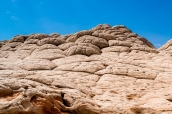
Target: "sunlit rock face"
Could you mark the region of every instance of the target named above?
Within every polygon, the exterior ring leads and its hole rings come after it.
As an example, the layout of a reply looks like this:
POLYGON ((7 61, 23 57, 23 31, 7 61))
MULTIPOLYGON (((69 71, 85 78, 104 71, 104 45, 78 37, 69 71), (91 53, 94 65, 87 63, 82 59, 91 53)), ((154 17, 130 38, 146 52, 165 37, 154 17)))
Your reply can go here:
POLYGON ((103 25, 99 25, 94 28, 63 36, 54 33, 49 35, 43 34, 32 34, 28 36, 16 36, 9 41, 0 42, 0 114, 168 114, 172 113, 172 49, 172 42, 170 41, 159 49, 157 49, 147 40, 139 36, 124 26, 112 26, 105 24, 103 25))

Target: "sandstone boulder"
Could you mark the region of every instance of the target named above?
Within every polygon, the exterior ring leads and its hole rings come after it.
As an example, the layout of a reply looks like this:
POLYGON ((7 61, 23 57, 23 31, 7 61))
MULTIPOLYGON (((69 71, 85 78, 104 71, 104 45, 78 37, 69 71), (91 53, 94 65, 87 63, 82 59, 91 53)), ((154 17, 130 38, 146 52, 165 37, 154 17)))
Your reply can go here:
POLYGON ((1 41, 0 44, 0 114, 172 114, 172 85, 171 81, 172 75, 172 60, 171 55, 172 51, 171 40, 159 49, 157 49, 146 39, 133 32, 129 29, 122 25, 112 27, 107 24, 103 24, 91 29, 78 32, 74 34, 62 35, 55 33, 49 35, 43 34, 33 34, 26 36, 19 35, 8 41, 1 41))

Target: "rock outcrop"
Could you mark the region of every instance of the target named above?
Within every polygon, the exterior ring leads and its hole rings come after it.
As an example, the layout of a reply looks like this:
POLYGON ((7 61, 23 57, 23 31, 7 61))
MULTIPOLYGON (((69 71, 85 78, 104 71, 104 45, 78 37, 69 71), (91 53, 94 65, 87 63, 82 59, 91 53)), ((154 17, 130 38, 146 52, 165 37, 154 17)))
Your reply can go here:
POLYGON ((76 33, 63 36, 55 33, 49 35, 43 34, 32 34, 28 36, 16 36, 9 41, 0 42, 0 114, 172 114, 172 85, 171 81, 172 75, 172 47, 172 42, 170 41, 158 50, 147 40, 139 36, 124 26, 112 26, 105 24, 103 25, 99 25, 94 28, 76 33))

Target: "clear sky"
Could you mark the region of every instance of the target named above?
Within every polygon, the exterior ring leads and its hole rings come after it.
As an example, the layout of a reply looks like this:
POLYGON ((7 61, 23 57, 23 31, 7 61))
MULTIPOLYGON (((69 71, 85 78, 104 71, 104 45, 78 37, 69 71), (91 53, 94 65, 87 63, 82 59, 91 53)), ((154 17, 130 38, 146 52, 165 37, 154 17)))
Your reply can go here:
POLYGON ((157 47, 159 47, 165 43, 172 38, 172 0, 1 0, 0 7, 0 40, 10 40, 13 36, 22 34, 27 35, 33 33, 44 33, 49 34, 55 32, 65 35, 64 34, 74 33, 81 30, 85 30, 90 29, 98 24, 102 24, 106 23, 112 26, 117 25, 124 25, 129 28, 134 32, 141 36, 146 38, 151 42, 157 47))

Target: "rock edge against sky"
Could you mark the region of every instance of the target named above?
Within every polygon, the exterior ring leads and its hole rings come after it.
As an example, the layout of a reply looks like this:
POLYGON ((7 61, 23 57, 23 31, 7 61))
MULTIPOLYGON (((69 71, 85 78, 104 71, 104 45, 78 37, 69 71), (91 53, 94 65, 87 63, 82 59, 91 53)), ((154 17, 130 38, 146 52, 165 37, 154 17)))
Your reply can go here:
POLYGON ((147 114, 152 113, 157 114, 168 113, 172 113, 172 85, 171 81, 172 73, 172 46, 172 42, 168 41, 165 45, 158 49, 157 49, 146 39, 139 36, 124 26, 112 26, 105 24, 103 25, 99 25, 94 28, 67 35, 63 36, 55 33, 50 35, 42 34, 32 34, 28 36, 16 36, 9 41, 0 42, 0 114, 147 114))

